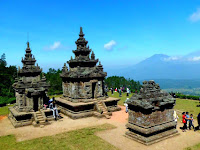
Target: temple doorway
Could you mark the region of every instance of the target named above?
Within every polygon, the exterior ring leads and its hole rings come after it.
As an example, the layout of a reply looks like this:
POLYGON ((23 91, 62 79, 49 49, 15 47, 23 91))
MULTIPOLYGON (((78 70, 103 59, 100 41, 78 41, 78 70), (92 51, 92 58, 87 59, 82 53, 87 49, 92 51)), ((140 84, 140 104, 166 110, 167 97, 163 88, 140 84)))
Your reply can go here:
POLYGON ((95 98, 95 92, 96 82, 93 82, 92 85, 92 98, 95 98))
POLYGON ((38 111, 38 97, 33 97, 33 104, 34 104, 33 108, 35 112, 38 111))

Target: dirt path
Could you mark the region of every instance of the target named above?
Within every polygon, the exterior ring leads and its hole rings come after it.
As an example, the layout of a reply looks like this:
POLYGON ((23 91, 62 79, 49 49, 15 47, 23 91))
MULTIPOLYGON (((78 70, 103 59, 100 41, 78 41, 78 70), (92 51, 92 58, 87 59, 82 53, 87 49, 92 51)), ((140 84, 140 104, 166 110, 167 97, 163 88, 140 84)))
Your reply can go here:
MULTIPOLYGON (((49 136, 69 131, 83 128, 93 126, 100 125, 105 123, 109 123, 116 126, 118 128, 110 130, 109 130, 102 132, 97 133, 97 135, 106 141, 119 148, 120 149, 128 150, 126 149, 135 150, 171 150, 181 150, 186 147, 196 145, 194 144, 200 143, 200 133, 198 132, 189 131, 185 133, 183 133, 179 130, 180 135, 160 142, 152 145, 150 146, 146 146, 125 137, 124 136, 126 130, 125 125, 127 123, 128 115, 125 111, 125 107, 121 106, 122 110, 117 112, 114 112, 111 118, 112 119, 98 118, 92 117, 75 120, 73 120, 65 116, 62 120, 55 122, 56 121, 51 122, 51 124, 43 127, 43 128, 38 127, 28 126, 18 128, 14 128, 10 122, 7 117, 6 119, 0 120, 0 136, 6 135, 13 134, 16 136, 17 141, 21 141, 26 140, 37 138, 45 136, 49 136)), ((177 125, 180 127, 181 123, 177 125)))

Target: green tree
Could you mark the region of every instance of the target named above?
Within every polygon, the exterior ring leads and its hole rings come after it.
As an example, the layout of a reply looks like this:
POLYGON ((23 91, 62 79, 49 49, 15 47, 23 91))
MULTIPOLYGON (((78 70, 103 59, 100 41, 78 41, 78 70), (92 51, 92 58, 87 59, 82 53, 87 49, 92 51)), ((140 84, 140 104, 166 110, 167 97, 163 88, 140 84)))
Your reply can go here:
POLYGON ((129 77, 129 79, 125 79, 124 77, 114 76, 112 76, 105 79, 106 86, 107 85, 110 89, 111 87, 113 88, 117 88, 124 87, 126 91, 126 88, 128 88, 133 92, 137 90, 137 91, 140 90, 141 86, 141 85, 138 80, 137 82, 133 80, 132 81, 129 77))
POLYGON ((56 70, 52 68, 50 68, 48 72, 45 74, 47 81, 51 82, 50 83, 50 87, 48 91, 48 94, 51 95, 58 94, 62 94, 62 80, 60 76, 60 74, 62 71, 60 69, 56 70))

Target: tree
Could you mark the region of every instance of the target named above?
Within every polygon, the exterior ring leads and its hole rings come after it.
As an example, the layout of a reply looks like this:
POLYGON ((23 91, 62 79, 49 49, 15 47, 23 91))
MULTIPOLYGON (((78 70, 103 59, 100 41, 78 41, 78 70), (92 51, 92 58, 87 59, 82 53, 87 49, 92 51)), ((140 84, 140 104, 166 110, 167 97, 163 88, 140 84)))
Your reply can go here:
POLYGON ((17 74, 17 70, 16 66, 12 66, 6 67, 6 58, 4 53, 1 57, 0 62, 0 96, 7 97, 14 97, 14 91, 12 87, 13 82, 14 84, 14 79, 15 79, 17 74))
POLYGON ((5 66, 7 65, 6 60, 6 56, 4 52, 1 56, 0 63, 0 65, 5 66))
POLYGON ((141 84, 140 83, 130 79, 131 78, 127 79, 123 78, 125 77, 114 76, 112 76, 105 79, 106 86, 107 85, 110 89, 111 87, 113 88, 117 88, 124 87, 126 91, 126 88, 128 88, 133 92, 136 90, 140 90, 141 86, 141 84))

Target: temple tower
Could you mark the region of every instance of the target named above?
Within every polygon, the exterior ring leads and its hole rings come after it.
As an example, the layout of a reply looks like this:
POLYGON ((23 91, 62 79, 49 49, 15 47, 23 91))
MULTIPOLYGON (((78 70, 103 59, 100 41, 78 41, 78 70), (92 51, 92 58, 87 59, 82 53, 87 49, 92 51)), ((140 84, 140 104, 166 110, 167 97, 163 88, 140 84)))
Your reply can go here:
MULTIPOLYGON (((62 71, 60 75, 62 79, 63 83, 62 85, 63 89, 63 94, 62 98, 58 98, 56 99, 62 111, 74 119, 86 116, 90 116, 94 114, 93 111, 96 109, 101 109, 95 104, 101 102, 105 110, 104 112, 108 111, 106 105, 107 103, 111 107, 110 111, 119 110, 120 108, 116 106, 119 99, 107 99, 105 95, 104 88, 104 80, 107 74, 107 73, 103 71, 103 67, 99 61, 95 56, 94 52, 87 46, 88 42, 84 37, 82 27, 80 27, 79 37, 76 42, 76 50, 72 50, 76 57, 72 57, 68 62, 69 68, 64 64, 62 71), (83 112, 82 116, 81 112, 83 112), (85 116, 84 114, 85 110, 85 116)), ((104 110, 98 110, 102 112, 104 110)))
POLYGON ((15 79, 15 84, 14 82, 13 87, 15 91, 16 100, 16 104, 12 107, 9 108, 10 112, 9 117, 11 121, 15 127, 31 124, 33 120, 34 113, 39 111, 43 109, 43 104, 47 102, 48 101, 47 94, 46 95, 49 85, 46 81, 45 75, 41 77, 41 74, 42 70, 38 65, 35 65, 36 61, 35 57, 32 55, 31 50, 29 46, 29 42, 27 42, 27 44, 26 53, 24 59, 23 56, 21 62, 23 63, 23 67, 22 68, 18 67, 18 78, 15 79))

